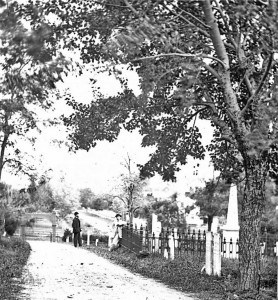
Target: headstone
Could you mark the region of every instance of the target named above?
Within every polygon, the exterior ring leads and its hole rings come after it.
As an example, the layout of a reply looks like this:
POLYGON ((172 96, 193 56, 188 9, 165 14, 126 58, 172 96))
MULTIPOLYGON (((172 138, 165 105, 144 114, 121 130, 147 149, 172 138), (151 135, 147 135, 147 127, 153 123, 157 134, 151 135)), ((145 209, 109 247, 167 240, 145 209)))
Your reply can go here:
POLYGON ((232 184, 230 188, 229 201, 228 208, 227 221, 226 225, 223 226, 223 240, 225 237, 226 241, 226 256, 230 258, 237 258, 238 256, 236 243, 239 238, 239 232, 238 211, 237 190, 237 185, 232 184), (232 249, 230 254, 230 252, 230 241, 232 241, 232 249))
POLYGON ((154 234, 155 238, 155 252, 159 251, 159 235, 161 232, 161 222, 157 221, 157 214, 156 216, 153 212, 152 217, 152 234, 154 234))
POLYGON ((169 258, 168 251, 165 247, 164 252, 164 258, 168 259, 169 258))
POLYGON ((152 232, 154 232, 156 226, 157 220, 157 215, 153 213, 152 214, 152 232))
POLYGON ((219 221, 219 217, 215 216, 214 215, 211 227, 211 231, 214 233, 218 233, 219 221))
POLYGON ((175 245, 174 244, 174 239, 172 235, 170 235, 169 238, 169 243, 168 241, 170 250, 170 255, 169 255, 171 260, 175 259, 174 258, 175 245))
POLYGON ((177 235, 178 231, 177 228, 174 228, 174 246, 177 247, 178 247, 178 233, 177 235))

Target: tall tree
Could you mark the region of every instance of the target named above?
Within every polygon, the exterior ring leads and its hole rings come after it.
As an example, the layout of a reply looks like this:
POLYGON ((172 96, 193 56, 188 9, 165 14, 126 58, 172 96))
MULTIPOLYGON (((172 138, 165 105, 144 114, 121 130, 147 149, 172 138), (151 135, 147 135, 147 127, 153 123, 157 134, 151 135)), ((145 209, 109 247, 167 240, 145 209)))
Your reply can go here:
MULTIPOLYGON (((56 88, 56 83, 62 80, 62 74, 68 67, 69 63, 57 49, 53 42, 53 29, 42 20, 35 23, 31 22, 16 1, 9 1, 0 3, 1 8, 0 17, 0 37, 1 41, 0 46, 0 179, 1 179, 3 168, 8 166, 15 171, 21 171, 27 173, 34 170, 34 168, 25 164, 24 157, 28 155, 22 151, 17 142, 21 138, 29 143, 33 144, 35 140, 34 134, 27 136, 32 129, 39 129, 38 123, 42 123, 37 114, 39 109, 45 110, 50 109, 53 103, 54 95, 57 99, 58 95, 56 88)), ((49 124, 55 121, 50 119, 44 121, 49 124)), ((39 17, 39 10, 37 14, 39 17)))
POLYGON ((87 208, 89 208, 90 207, 94 197, 94 195, 93 191, 89 188, 79 189, 79 201, 82 207, 87 208))
POLYGON ((196 207, 196 206, 200 208, 200 213, 202 216, 207 218, 208 227, 208 231, 211 231, 211 227, 213 219, 213 217, 218 216, 226 215, 228 206, 229 193, 229 189, 227 184, 216 179, 205 182, 205 187, 198 187, 188 195, 193 199, 196 200, 193 206, 187 208, 189 211, 196 207))
POLYGON ((10 187, 6 184, 2 182, 0 182, 0 239, 4 232, 5 224, 5 213, 8 203, 9 197, 9 193, 10 187))
POLYGON ((123 202, 124 208, 127 212, 129 217, 129 222, 132 223, 133 221, 135 211, 141 207, 144 203, 143 189, 146 185, 146 181, 141 178, 137 173, 132 171, 132 164, 131 159, 128 154, 127 157, 124 161, 124 167, 126 168, 127 172, 120 175, 119 184, 115 187, 114 198, 119 199, 123 202))
POLYGON ((209 149, 216 168, 222 171, 222 176, 236 181, 239 174, 243 174, 245 186, 241 212, 241 221, 239 246, 240 274, 240 290, 255 293, 259 290, 260 266, 260 225, 265 203, 265 185, 266 175, 270 172, 277 177, 277 149, 275 145, 277 141, 277 64, 275 55, 277 51, 277 2, 273 0, 267 1, 247 0, 243 1, 209 0, 191 1, 149 0, 119 0, 99 1, 79 0, 72 4, 60 1, 53 1, 45 4, 45 12, 56 14, 58 24, 56 34, 63 34, 65 47, 79 47, 84 62, 106 61, 111 63, 120 77, 120 67, 115 66, 125 64, 137 72, 140 78, 141 95, 137 96, 127 89, 120 95, 106 99, 100 98, 89 105, 79 105, 69 100, 77 112, 65 121, 67 125, 73 126, 75 132, 71 136, 76 148, 88 149, 95 146, 97 140, 115 140, 120 131, 121 123, 128 131, 138 127, 143 136, 142 146, 157 146, 147 165, 141 167, 142 175, 150 176, 157 172, 162 175, 165 180, 174 179, 180 164, 186 164, 187 155, 203 159, 205 150, 200 141, 201 134, 195 122, 196 118, 209 120, 214 128, 214 140, 209 149))

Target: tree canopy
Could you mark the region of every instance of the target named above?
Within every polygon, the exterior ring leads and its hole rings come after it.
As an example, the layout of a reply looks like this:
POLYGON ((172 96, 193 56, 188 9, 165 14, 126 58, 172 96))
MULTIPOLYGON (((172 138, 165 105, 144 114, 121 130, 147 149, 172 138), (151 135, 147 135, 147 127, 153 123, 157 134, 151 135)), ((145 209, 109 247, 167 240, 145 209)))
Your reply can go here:
MULTIPOLYGON (((53 29, 45 22, 32 22, 21 6, 14 1, 5 3, 1 3, 0 20, 0 81, 1 85, 0 90, 0 180, 4 166, 9 167, 13 172, 21 171, 28 174, 35 170, 30 161, 27 165, 25 163, 27 155, 18 144, 18 140, 22 139, 33 145, 35 138, 33 134, 28 136, 28 132, 33 129, 38 129, 43 125, 37 114, 39 108, 44 110, 51 109, 55 97, 56 101, 59 97, 56 87, 57 82, 62 81, 62 76, 69 68, 69 61, 57 49, 53 41, 53 29)), ((55 124, 55 121, 50 119, 45 121, 46 124, 55 124)))

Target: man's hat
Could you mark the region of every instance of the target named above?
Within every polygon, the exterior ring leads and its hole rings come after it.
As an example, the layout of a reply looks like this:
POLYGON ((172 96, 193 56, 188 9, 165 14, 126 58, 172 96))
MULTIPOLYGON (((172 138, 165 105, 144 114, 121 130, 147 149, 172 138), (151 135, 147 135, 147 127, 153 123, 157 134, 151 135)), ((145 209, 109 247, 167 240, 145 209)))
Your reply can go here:
POLYGON ((122 217, 121 214, 117 213, 115 216, 116 219, 118 216, 122 217))
POLYGON ((75 212, 74 215, 75 216, 79 214, 78 212, 75 212))

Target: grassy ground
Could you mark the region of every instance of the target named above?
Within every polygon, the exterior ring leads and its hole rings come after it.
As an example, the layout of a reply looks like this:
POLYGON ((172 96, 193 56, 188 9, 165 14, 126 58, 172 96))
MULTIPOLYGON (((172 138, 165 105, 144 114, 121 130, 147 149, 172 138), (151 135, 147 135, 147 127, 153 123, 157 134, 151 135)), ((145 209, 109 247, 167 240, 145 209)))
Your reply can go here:
POLYGON ((159 255, 151 255, 145 258, 140 258, 126 249, 121 248, 113 252, 109 252, 106 244, 101 244, 97 247, 93 246, 87 247, 88 250, 93 252, 100 256, 110 260, 117 264, 124 266, 133 272, 141 274, 147 277, 156 279, 178 290, 191 294, 200 299, 209 300, 222 300, 226 299, 249 300, 253 299, 260 300, 266 300, 275 299, 275 290, 276 282, 272 281, 272 285, 268 285, 267 277, 273 271, 270 266, 263 269, 263 275, 262 282, 265 277, 264 285, 260 294, 255 297, 248 295, 240 295, 237 291, 237 261, 223 260, 222 273, 224 274, 220 277, 204 275, 200 271, 204 264, 204 257, 192 256, 184 256, 171 261, 165 259, 159 255))
POLYGON ((26 263, 29 256, 31 250, 29 244, 23 241, 18 238, 9 238, 1 237, 0 242, 0 299, 9 300, 16 299, 16 295, 20 289, 20 285, 18 284, 16 279, 21 277, 22 270, 26 263))

